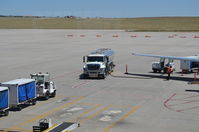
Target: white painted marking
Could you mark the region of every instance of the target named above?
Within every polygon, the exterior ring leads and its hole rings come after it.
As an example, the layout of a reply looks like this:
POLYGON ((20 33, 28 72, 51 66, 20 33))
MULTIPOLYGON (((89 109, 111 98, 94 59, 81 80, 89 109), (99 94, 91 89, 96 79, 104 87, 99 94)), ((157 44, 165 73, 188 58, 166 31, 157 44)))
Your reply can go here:
POLYGON ((102 121, 107 122, 112 120, 112 117, 110 116, 106 116, 108 115, 102 117, 98 120, 102 121))
POLYGON ((102 114, 106 115, 119 114, 123 112, 120 110, 112 110, 110 111, 106 111, 102 114))
POLYGON ((76 107, 72 108, 68 110, 67 111, 67 112, 71 112, 78 111, 82 110, 84 108, 79 107, 76 107))
POLYGON ((71 113, 65 113, 59 116, 62 117, 66 117, 74 115, 71 113))

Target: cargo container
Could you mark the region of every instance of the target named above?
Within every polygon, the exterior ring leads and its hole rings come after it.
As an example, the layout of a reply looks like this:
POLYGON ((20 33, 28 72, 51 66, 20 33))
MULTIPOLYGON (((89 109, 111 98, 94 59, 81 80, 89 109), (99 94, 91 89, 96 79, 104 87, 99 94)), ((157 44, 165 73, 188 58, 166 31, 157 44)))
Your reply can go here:
POLYGON ((7 116, 9 113, 8 108, 9 110, 9 91, 8 87, 0 87, 0 115, 2 115, 7 116))
POLYGON ((35 80, 33 79, 18 79, 14 80, 2 83, 1 86, 4 86, 9 88, 10 97, 9 102, 9 107, 12 108, 19 108, 17 109, 21 110, 23 104, 30 104, 35 105, 36 103, 36 87, 35 80))

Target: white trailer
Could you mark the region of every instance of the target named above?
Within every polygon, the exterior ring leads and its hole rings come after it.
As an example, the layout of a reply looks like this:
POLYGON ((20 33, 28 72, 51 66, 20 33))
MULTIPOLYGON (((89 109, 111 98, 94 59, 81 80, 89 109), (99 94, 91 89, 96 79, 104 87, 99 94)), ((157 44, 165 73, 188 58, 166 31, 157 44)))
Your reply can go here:
POLYGON ((113 71, 114 66, 115 66, 113 62, 114 56, 114 51, 110 49, 106 48, 102 48, 100 49, 99 49, 90 53, 89 55, 83 57, 83 61, 85 64, 83 68, 83 73, 84 77, 87 77, 96 78, 100 77, 104 79, 109 73, 113 71))
POLYGON ((35 105, 36 103, 36 87, 35 80, 33 79, 27 79, 23 78, 25 79, 18 79, 2 83, 1 82, 1 86, 4 86, 9 88, 10 97, 9 102, 10 109, 11 108, 18 108, 20 110, 22 109, 22 105, 27 103, 30 104, 35 105))
POLYGON ((8 112, 9 108, 9 91, 8 87, 0 87, 0 114, 6 116, 9 114, 9 110, 8 112))
MULTIPOLYGON (((181 60, 180 63, 180 69, 184 72, 192 72, 193 67, 194 68, 198 68, 199 66, 199 62, 195 62, 188 60, 181 60)), ((189 56, 191 57, 186 57, 189 58, 198 58, 198 56, 189 56)))

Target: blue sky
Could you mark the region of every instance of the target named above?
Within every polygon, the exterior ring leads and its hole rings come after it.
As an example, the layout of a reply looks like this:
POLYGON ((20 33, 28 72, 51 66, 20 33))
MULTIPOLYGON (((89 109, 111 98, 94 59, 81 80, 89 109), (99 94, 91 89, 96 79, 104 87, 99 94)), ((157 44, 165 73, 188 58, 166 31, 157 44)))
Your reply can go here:
POLYGON ((199 0, 0 0, 0 15, 21 15, 44 16, 66 16, 70 15, 82 17, 112 17, 110 18, 119 17, 147 17, 170 16, 199 16, 199 0))

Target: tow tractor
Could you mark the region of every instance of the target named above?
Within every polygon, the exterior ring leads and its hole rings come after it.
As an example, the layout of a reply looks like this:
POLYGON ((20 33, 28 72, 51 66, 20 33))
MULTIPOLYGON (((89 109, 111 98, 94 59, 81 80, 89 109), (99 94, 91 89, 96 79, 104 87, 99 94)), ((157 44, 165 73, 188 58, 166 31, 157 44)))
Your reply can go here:
POLYGON ((50 74, 48 73, 41 73, 41 72, 37 74, 30 74, 31 78, 36 80, 37 93, 37 97, 44 97, 47 101, 49 98, 50 97, 55 97, 56 95, 56 87, 53 81, 50 80, 50 74))
POLYGON ((165 58, 160 58, 160 61, 158 62, 152 62, 152 69, 154 73, 163 71, 165 74, 167 71, 167 67, 170 66, 172 67, 172 71, 176 70, 175 69, 175 62, 174 64, 173 59, 168 59, 168 63, 165 64, 165 58))

